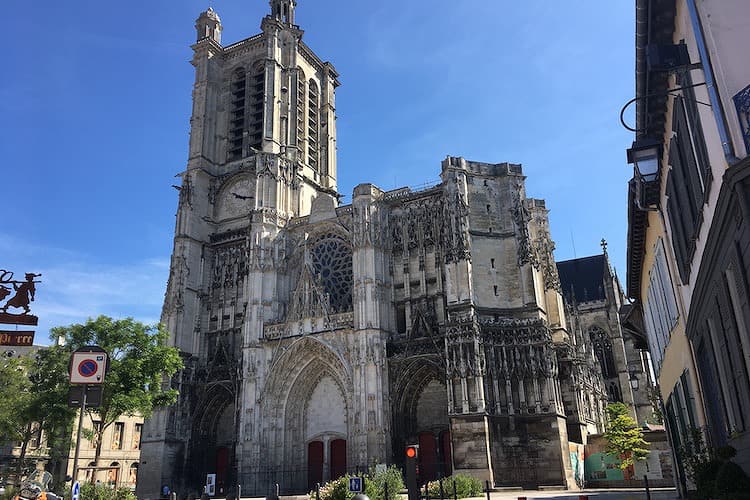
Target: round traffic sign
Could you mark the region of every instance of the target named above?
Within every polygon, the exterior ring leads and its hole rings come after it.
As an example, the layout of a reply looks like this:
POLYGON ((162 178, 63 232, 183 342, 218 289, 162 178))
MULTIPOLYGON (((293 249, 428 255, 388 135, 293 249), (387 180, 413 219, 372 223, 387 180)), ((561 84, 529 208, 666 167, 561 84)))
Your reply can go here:
POLYGON ((97 362, 91 359, 85 359, 79 363, 78 368, 78 373, 83 377, 90 377, 96 374, 99 368, 97 362))

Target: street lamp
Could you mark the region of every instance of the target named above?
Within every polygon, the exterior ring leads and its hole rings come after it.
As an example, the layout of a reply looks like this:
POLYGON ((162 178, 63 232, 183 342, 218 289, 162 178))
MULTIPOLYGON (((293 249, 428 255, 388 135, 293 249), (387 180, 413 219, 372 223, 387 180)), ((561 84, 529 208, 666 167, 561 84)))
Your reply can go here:
POLYGON ((653 138, 637 139, 627 151, 627 158, 629 163, 634 165, 634 177, 636 192, 636 201, 639 208, 649 210, 649 207, 658 203, 660 191, 660 168, 662 152, 662 142, 653 138))
POLYGON ((656 183, 659 179, 660 162, 662 150, 662 145, 660 141, 652 138, 646 138, 634 141, 631 148, 627 150, 628 163, 634 165, 636 174, 641 181, 647 184, 656 183))
POLYGON ((631 387, 636 392, 639 388, 639 381, 637 377, 634 372, 631 372, 630 375, 629 379, 631 387))

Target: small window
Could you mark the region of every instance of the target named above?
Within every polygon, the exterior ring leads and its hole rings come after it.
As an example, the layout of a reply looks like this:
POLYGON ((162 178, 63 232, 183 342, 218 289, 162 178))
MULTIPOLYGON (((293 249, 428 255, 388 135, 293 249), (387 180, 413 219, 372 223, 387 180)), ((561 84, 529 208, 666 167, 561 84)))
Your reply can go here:
POLYGON ((498 286, 496 285, 493 286, 494 291, 494 295, 497 296, 498 296, 498 286))
POLYGON ((114 426, 113 434, 112 438, 111 449, 118 450, 122 449, 124 430, 124 422, 116 422, 114 426))
POLYGON ((486 208, 487 213, 490 213, 491 206, 488 204, 487 203, 486 208))
POLYGON ((136 450, 141 448, 141 438, 142 434, 143 424, 135 423, 132 444, 132 449, 136 450))
POLYGON ((495 259, 493 258, 491 258, 491 268, 495 269, 495 259))

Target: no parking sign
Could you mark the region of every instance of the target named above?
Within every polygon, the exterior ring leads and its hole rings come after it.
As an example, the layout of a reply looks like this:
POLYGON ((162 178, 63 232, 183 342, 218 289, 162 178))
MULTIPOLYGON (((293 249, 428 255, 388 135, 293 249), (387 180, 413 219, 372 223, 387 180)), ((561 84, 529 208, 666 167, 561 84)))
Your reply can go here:
POLYGON ((71 359, 70 370, 70 384, 79 384, 94 385, 103 383, 107 367, 107 353, 102 349, 96 346, 87 346, 74 352, 71 359))

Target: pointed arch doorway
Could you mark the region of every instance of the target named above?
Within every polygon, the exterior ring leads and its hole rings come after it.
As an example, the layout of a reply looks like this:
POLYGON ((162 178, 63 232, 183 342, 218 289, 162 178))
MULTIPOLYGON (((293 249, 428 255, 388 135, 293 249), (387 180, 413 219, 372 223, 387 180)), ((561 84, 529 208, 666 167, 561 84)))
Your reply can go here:
POLYGON ((405 444, 419 444, 419 481, 422 483, 450 475, 452 471, 452 450, 446 386, 439 365, 423 359, 415 359, 402 369, 393 393, 399 396, 394 407, 394 447, 396 460, 403 459, 401 452, 405 444))

